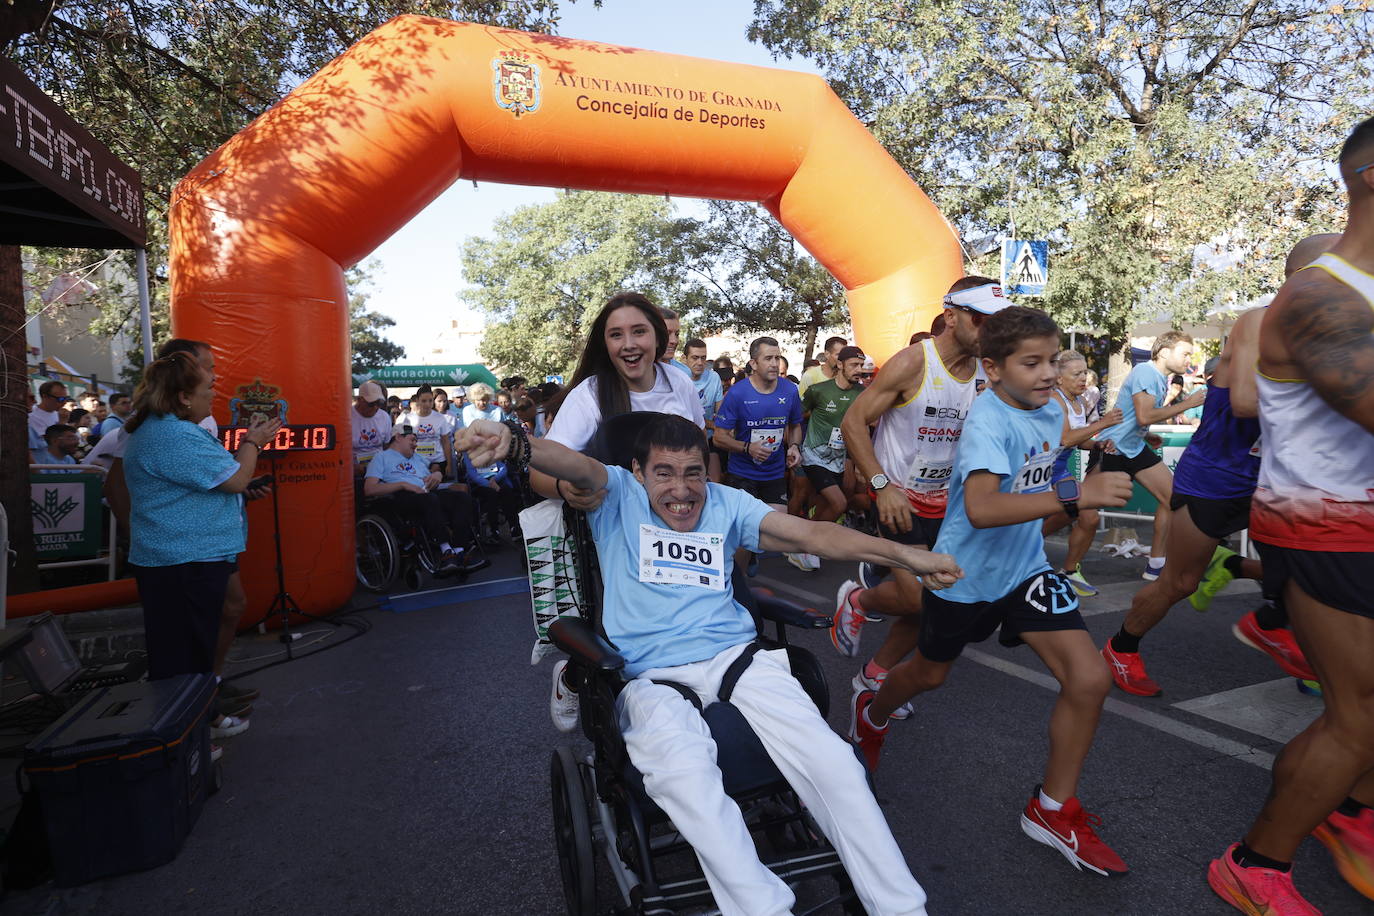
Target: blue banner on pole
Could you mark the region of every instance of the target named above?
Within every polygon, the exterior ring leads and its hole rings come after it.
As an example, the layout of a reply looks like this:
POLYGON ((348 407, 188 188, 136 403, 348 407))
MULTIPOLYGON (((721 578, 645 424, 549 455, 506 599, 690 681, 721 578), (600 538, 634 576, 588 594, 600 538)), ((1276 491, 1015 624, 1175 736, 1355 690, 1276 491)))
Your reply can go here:
POLYGON ((1048 242, 1041 240, 1022 240, 1010 239, 1002 242, 1002 283, 1005 293, 1012 295, 1042 296, 1048 276, 1048 242))

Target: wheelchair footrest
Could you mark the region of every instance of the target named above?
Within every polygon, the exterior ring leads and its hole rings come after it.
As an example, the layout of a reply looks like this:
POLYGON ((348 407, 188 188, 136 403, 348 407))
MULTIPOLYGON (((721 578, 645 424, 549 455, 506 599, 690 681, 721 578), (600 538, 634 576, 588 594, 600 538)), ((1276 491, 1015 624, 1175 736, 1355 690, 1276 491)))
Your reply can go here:
MULTIPOLYGON (((832 848, 824 848, 765 863, 779 878, 790 885, 825 875, 844 872, 843 866, 837 852, 832 848)), ((676 909, 712 902, 713 898, 704 875, 688 879, 666 882, 659 888, 660 893, 643 895, 644 913, 673 913, 676 909)))

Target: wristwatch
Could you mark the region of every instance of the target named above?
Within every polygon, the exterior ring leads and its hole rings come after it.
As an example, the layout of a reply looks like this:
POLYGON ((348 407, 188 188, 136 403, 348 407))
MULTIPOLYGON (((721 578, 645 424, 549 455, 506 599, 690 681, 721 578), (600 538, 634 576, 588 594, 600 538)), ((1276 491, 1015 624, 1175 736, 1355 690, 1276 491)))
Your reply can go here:
POLYGON ((870 488, 876 492, 889 485, 889 480, 886 475, 882 473, 878 473, 870 479, 870 488))
POLYGON ((1078 499, 1080 498, 1080 487, 1076 478, 1069 476, 1054 482, 1054 490, 1066 513, 1071 519, 1077 519, 1079 515, 1078 499))

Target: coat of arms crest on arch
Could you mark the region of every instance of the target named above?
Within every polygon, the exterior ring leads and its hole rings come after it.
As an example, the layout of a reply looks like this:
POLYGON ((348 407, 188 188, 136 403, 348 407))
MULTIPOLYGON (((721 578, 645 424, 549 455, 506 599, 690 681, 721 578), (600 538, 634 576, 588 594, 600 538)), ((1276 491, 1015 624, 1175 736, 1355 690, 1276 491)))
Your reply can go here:
POLYGON ((500 107, 510 111, 517 117, 525 113, 532 113, 539 108, 541 97, 540 71, 538 65, 532 62, 529 55, 518 51, 505 51, 492 60, 492 67, 494 72, 493 89, 495 102, 500 107))

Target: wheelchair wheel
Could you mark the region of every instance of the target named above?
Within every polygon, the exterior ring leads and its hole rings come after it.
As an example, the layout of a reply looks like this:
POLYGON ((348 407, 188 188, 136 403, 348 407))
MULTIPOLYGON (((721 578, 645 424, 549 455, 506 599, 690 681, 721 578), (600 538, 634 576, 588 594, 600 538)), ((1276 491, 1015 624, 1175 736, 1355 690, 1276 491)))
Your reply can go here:
POLYGON ((400 553, 397 539, 389 523, 383 517, 373 514, 360 516, 356 525, 357 552, 355 562, 356 577, 360 585, 369 591, 380 593, 387 590, 400 572, 400 553))
POLYGON ((559 747, 551 754, 550 769, 555 843, 558 856, 565 900, 570 916, 593 916, 596 910, 595 891, 595 860, 588 806, 580 772, 570 747, 559 747))

